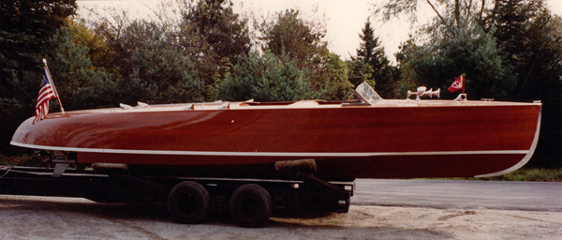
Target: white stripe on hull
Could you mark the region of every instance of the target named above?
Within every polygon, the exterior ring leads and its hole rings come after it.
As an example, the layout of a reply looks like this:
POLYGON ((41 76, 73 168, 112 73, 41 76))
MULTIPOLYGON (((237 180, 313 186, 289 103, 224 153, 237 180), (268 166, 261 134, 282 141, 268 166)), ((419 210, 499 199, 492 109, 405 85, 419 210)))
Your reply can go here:
POLYGON ((473 151, 438 151, 416 152, 249 152, 195 151, 178 151, 156 150, 138 150, 116 149, 79 148, 67 147, 59 147, 17 143, 18 142, 11 142, 12 145, 28 148, 61 151, 83 152, 98 153, 125 154, 158 155, 174 155, 197 156, 226 156, 249 157, 362 157, 385 156, 422 156, 445 155, 496 155, 529 154, 530 150, 495 150, 473 151))

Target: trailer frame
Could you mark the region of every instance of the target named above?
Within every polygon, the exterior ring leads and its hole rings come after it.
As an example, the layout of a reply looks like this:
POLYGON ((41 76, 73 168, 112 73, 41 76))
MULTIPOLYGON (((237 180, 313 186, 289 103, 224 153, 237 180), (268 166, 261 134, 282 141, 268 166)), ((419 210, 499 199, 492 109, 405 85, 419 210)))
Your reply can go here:
POLYGON ((0 194, 85 198, 96 202, 111 203, 146 203, 150 204, 163 203, 167 204, 171 215, 177 222, 196 223, 202 222, 201 217, 194 221, 183 221, 174 217, 176 213, 170 207, 170 193, 179 184, 194 183, 203 187, 208 194, 208 213, 213 214, 230 213, 240 226, 249 227, 259 227, 265 225, 271 214, 291 212, 331 212, 346 213, 349 208, 350 200, 355 188, 355 180, 341 181, 325 181, 305 172, 296 172, 291 179, 228 178, 177 176, 144 176, 125 171, 117 170, 104 173, 99 173, 91 169, 66 168, 61 172, 59 163, 52 168, 48 167, 0 167, 0 194), (234 202, 246 201, 244 206, 238 207, 243 209, 247 204, 246 198, 250 198, 253 202, 268 201, 271 209, 266 211, 265 216, 258 216, 250 221, 241 220, 236 216, 244 213, 238 213, 234 210, 237 206, 234 202), (242 195, 243 200, 232 200, 240 189, 250 193, 261 190, 269 200, 258 200, 242 195))

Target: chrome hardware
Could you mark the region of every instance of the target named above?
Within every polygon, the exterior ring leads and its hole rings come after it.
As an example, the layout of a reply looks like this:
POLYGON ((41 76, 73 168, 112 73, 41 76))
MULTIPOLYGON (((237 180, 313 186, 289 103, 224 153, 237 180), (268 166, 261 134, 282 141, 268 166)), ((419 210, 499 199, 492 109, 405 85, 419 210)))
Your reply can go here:
POLYGON ((415 95, 417 100, 419 101, 421 96, 428 96, 431 98, 433 98, 433 96, 437 96, 437 98, 440 98, 440 89, 438 89, 434 91, 432 88, 429 90, 424 86, 422 86, 417 88, 417 92, 412 92, 408 90, 407 95, 407 99, 410 99, 410 96, 415 95))
POLYGON ((142 102, 138 101, 137 103, 138 107, 142 108, 146 108, 149 107, 149 104, 142 102))
POLYGON ((437 96, 435 97, 440 98, 440 89, 435 90, 435 91, 431 88, 430 90, 425 92, 422 96, 425 95, 430 96, 428 97, 433 98, 433 96, 437 96))
POLYGON ((132 109, 132 106, 125 104, 121 103, 119 104, 122 109, 132 109))
POLYGON ((461 93, 461 95, 460 93, 456 99, 453 100, 458 101, 467 101, 467 95, 465 93, 461 93))

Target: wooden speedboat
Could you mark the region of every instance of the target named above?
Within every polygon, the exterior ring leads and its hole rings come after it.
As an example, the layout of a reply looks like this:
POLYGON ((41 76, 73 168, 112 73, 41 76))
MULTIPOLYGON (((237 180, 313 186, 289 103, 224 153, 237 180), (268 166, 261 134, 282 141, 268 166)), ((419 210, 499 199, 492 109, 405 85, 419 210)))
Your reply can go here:
POLYGON ((126 164, 131 171, 141 171, 145 174, 168 174, 190 176, 264 177, 271 178, 278 177, 273 166, 275 162, 302 159, 314 159, 317 165, 316 176, 327 179, 439 177, 465 177, 499 175, 518 169, 528 162, 536 147, 540 128, 541 102, 530 103, 468 100, 464 98, 453 100, 420 100, 419 97, 432 92, 421 89, 415 94, 419 99, 393 100, 381 99, 370 87, 361 85, 356 92, 357 100, 337 102, 314 100, 291 102, 227 102, 126 106, 119 108, 88 110, 48 114, 45 119, 34 124, 31 118, 22 123, 13 136, 11 145, 37 149, 77 152, 77 162, 85 164, 100 163, 126 164))

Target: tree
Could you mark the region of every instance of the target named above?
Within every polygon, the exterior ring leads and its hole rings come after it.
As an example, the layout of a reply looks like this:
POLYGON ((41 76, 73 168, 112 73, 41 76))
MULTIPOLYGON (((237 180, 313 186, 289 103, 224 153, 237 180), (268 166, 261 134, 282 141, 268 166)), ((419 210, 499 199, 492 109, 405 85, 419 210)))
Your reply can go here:
POLYGON ((348 79, 351 84, 355 87, 364 82, 367 82, 370 86, 375 87, 375 82, 372 77, 372 73, 374 72, 373 68, 368 64, 361 60, 353 59, 346 62, 348 70, 348 79))
POLYGON ((222 58, 229 58, 231 62, 235 63, 240 59, 247 55, 250 49, 250 43, 249 32, 246 19, 239 19, 239 15, 233 13, 232 4, 229 0, 200 0, 196 5, 191 7, 188 12, 183 15, 184 24, 192 24, 197 27, 194 29, 198 34, 202 35, 204 39, 209 45, 214 53, 222 58))
POLYGON ((440 25, 449 25, 459 28, 462 22, 473 20, 480 22, 484 19, 486 13, 492 4, 489 1, 483 0, 411 0, 387 0, 380 4, 376 4, 374 10, 374 15, 378 16, 382 15, 383 22, 395 17, 399 17, 401 15, 408 15, 412 23, 417 22, 417 11, 424 5, 429 6, 435 14, 435 24, 440 25))
POLYGON ((104 68, 104 70, 113 74, 118 74, 118 70, 115 65, 111 64, 113 60, 112 58, 113 54, 111 52, 107 42, 105 40, 102 35, 97 34, 96 32, 88 27, 84 19, 76 19, 67 19, 66 26, 72 31, 73 39, 74 44, 78 46, 84 46, 87 50, 87 57, 92 63, 92 68, 104 68))
POLYGON ((264 50, 268 50, 278 56, 286 54, 291 58, 295 59, 299 65, 310 60, 315 56, 327 50, 327 43, 321 40, 325 35, 325 30, 317 26, 312 22, 303 20, 300 16, 300 11, 292 9, 282 12, 278 12, 273 20, 263 22, 260 29, 263 34, 261 40, 265 43, 264 50))
POLYGON ((497 0, 491 14, 487 16, 486 26, 488 31, 493 33, 497 40, 497 47, 503 50, 501 54, 505 57, 506 62, 518 76, 518 85, 513 95, 513 100, 521 99, 530 100, 541 98, 540 94, 539 85, 548 83, 552 81, 556 82, 555 77, 560 75, 560 64, 562 52, 562 48, 560 44, 562 40, 562 33, 560 33, 560 17, 553 16, 544 5, 543 1, 508 0, 497 0))
POLYGON ((122 89, 127 92, 123 97, 127 98, 126 102, 134 102, 140 98, 142 94, 151 101, 163 101, 168 102, 177 99, 183 101, 205 101, 208 97, 205 87, 213 84, 216 78, 220 77, 229 62, 235 63, 246 56, 250 48, 249 32, 246 20, 233 13, 232 4, 229 0, 201 0, 194 3, 190 1, 177 1, 175 5, 162 4, 162 8, 154 12, 158 19, 138 21, 130 21, 126 12, 108 11, 110 17, 101 16, 94 24, 96 33, 102 36, 107 45, 107 52, 110 57, 103 66, 110 72, 115 72, 122 78, 118 81, 122 89), (185 90, 189 97, 183 95, 178 92, 174 93, 177 97, 166 99, 167 93, 157 97, 151 94, 157 89, 156 93, 168 92, 171 86, 180 82, 186 83, 190 81, 191 86, 174 87, 174 91, 185 90), (166 72, 170 75, 163 75, 158 85, 155 80, 148 80, 146 74, 161 74, 166 72), (150 65, 167 58, 171 64, 157 63, 162 67, 169 68, 157 70, 150 65), (142 59, 142 57, 158 57, 152 54, 164 54, 151 61, 142 59), (184 70, 171 66, 177 64, 185 64, 184 70), (174 8, 171 12, 164 8, 174 8), (177 14, 179 20, 173 18, 177 14), (187 82, 187 78, 193 79, 187 82), (135 87, 130 89, 125 87, 135 87))
MULTIPOLYGON (((562 73, 562 50, 561 21, 559 16, 552 15, 545 6, 543 0, 500 0, 484 1, 457 0, 453 1, 427 0, 423 3, 431 6, 436 14, 436 19, 430 24, 418 29, 418 33, 429 39, 426 43, 440 45, 438 41, 445 39, 453 39, 463 34, 458 27, 464 22, 476 22, 484 31, 484 35, 487 39, 491 35, 496 43, 497 55, 501 57, 502 72, 497 72, 506 76, 511 75, 516 84, 500 85, 490 88, 496 92, 500 93, 501 98, 519 101, 543 100, 543 108, 541 137, 531 165, 543 167, 562 167, 562 148, 562 126, 560 122, 562 110, 562 88, 560 80, 562 73), (455 20, 446 20, 451 18, 455 20)), ((405 86, 422 77, 416 69, 408 66, 412 63, 423 60, 410 60, 421 56, 417 54, 411 54, 427 48, 416 46, 414 38, 398 55, 402 59, 401 66, 402 79, 400 85, 405 86)), ((413 0, 389 0, 381 7, 377 8, 378 13, 382 12, 385 20, 403 13, 409 13, 415 20, 417 5, 423 1, 413 0)), ((478 88, 488 82, 484 81, 474 82, 467 73, 467 84, 476 84, 478 88)), ((482 68, 483 72, 493 70, 493 67, 482 68)), ((474 89, 467 86, 469 90, 469 97, 474 89)), ((434 51, 429 54, 443 53, 434 51)), ((417 39, 421 39, 418 34, 417 39)), ((428 56, 426 60, 431 60, 428 56)))
MULTIPOLYGON (((74 0, 36 0, 24 1, 14 0, 0 2, 0 46, 2 46, 0 53, 0 74, 2 81, 16 77, 21 78, 22 71, 37 71, 37 67, 41 62, 40 58, 36 54, 43 50, 42 42, 54 34, 56 30, 64 24, 64 20, 75 13, 77 6, 74 0), (15 72, 7 69, 19 69, 20 73, 15 72)), ((6 86, 3 81, 2 86, 6 86)))
MULTIPOLYGON (((177 22, 160 18, 156 20, 129 20, 126 13, 119 13, 112 11, 109 18, 103 17, 93 23, 95 32, 105 40, 108 58, 107 63, 110 72, 115 72, 115 81, 120 91, 115 101, 131 104, 141 101, 149 103, 188 102, 206 101, 205 80, 211 82, 216 66, 215 61, 203 52, 208 45, 203 40, 203 36, 195 34, 191 36, 184 31, 197 27, 183 22, 176 26, 177 22), (209 79, 204 78, 201 72, 210 73, 206 75, 209 79)), ((188 10, 182 9, 183 13, 188 10)))
POLYGON ((134 21, 121 31, 120 44, 115 51, 120 50, 122 53, 121 57, 120 72, 121 77, 117 83, 121 91, 121 101, 130 104, 134 104, 138 101, 153 103, 186 102, 205 101, 205 85, 203 80, 199 79, 194 60, 175 44, 176 36, 165 31, 166 27, 150 21, 134 21))
POLYGON ((298 10, 291 9, 283 12, 278 12, 272 20, 263 22, 260 27, 263 36, 260 38, 264 43, 263 49, 272 53, 279 57, 286 55, 290 58, 295 60, 296 67, 302 70, 306 70, 306 76, 310 83, 310 91, 319 94, 318 97, 329 99, 341 99, 347 92, 352 90, 353 85, 347 80, 347 66, 338 55, 329 52, 327 48, 327 43, 322 40, 325 35, 325 31, 324 27, 311 21, 306 21, 302 19, 298 10))
POLYGON ((379 38, 374 36, 374 30, 371 26, 370 20, 367 20, 361 34, 359 36, 361 40, 360 47, 357 51, 357 59, 370 65, 373 70, 373 72, 370 80, 377 84, 373 86, 376 91, 384 97, 390 98, 394 98, 394 89, 396 85, 393 72, 395 72, 394 68, 390 64, 390 62, 387 58, 384 51, 384 47, 380 46, 379 38))
POLYGON ((524 7, 521 3, 525 0, 512 0, 508 1, 504 0, 497 0, 494 7, 491 12, 486 18, 485 24, 485 29, 492 32, 497 41, 497 46, 503 50, 502 52, 510 65, 514 67, 519 64, 518 55, 517 57, 519 51, 524 48, 524 26, 530 17, 533 17, 533 12, 528 7, 524 7))
MULTIPOLYGON (((465 25, 458 29, 453 28, 457 36, 453 38, 435 39, 421 46, 410 45, 402 51, 406 62, 401 62, 402 79, 399 85, 409 86, 413 83, 430 87, 439 87, 445 90, 455 78, 462 74, 466 74, 466 85, 469 98, 477 99, 484 98, 493 98, 503 100, 507 100, 509 94, 514 87, 516 82, 515 76, 504 64, 492 34, 484 32, 482 28, 473 22, 465 25)), ((443 92, 444 97, 455 97, 447 92, 443 92)), ((447 31, 451 28, 442 28, 443 31, 447 31)), ((405 89, 401 89, 401 94, 404 94, 405 89)))
POLYGON ((294 60, 290 59, 285 53, 279 57, 270 52, 265 52, 262 56, 255 52, 249 55, 245 60, 235 65, 230 66, 223 78, 218 79, 211 92, 215 100, 240 101, 251 99, 258 101, 293 101, 310 98, 312 95, 309 90, 309 82, 305 75, 305 71, 298 69, 294 60))
MULTIPOLYGON (((105 72, 105 68, 94 68, 92 62, 89 57, 89 49, 86 44, 78 42, 77 38, 72 29, 75 25, 61 27, 46 43, 49 50, 45 54, 45 58, 48 60, 50 71, 54 80, 62 103, 66 110, 89 109, 94 108, 116 106, 116 96, 118 92, 115 85, 113 75, 105 72)), ((32 77, 38 82, 42 74, 32 77)), ((53 104, 52 108, 59 110, 58 104, 53 104)))
POLYGON ((200 0, 194 5, 188 7, 187 11, 183 13, 179 37, 184 40, 182 43, 186 49, 190 49, 194 50, 198 60, 196 66, 200 73, 200 77, 204 80, 206 85, 212 84, 216 76, 220 71, 224 62, 231 62, 235 64, 244 58, 249 52, 251 47, 248 27, 246 19, 241 19, 238 14, 234 14, 230 0, 200 0))
POLYGON ((516 100, 541 100, 543 103, 543 118, 539 143, 537 147, 536 153, 531 161, 531 166, 559 168, 562 167, 562 129, 562 17, 545 14, 538 17, 529 28, 529 44, 527 53, 529 61, 525 64, 521 66, 521 71, 517 86, 513 95, 516 96, 516 100))
POLYGON ((0 151, 6 151, 13 150, 9 146, 9 142, 14 131, 23 120, 32 115, 39 88, 42 60, 47 50, 44 47, 49 38, 54 35, 63 24, 65 19, 75 13, 77 6, 74 0, 12 0, 10 1, 0 1, 0 93, 0 124, 3 126, 0 131, 0 151))
POLYGON ((32 98, 26 97, 22 98, 22 90, 27 90, 29 82, 24 79, 24 75, 29 74, 26 72, 33 72, 37 73, 41 71, 41 59, 44 57, 40 54, 45 51, 44 44, 50 36, 54 35, 59 28, 64 25, 64 20, 75 13, 77 7, 75 1, 66 0, 62 1, 49 0, 21 1, 4 1, 0 2, 0 90, 3 94, 2 99, 20 106, 26 105, 27 106, 31 105, 32 98))
POLYGON ((497 45, 501 49, 506 63, 517 76, 517 84, 509 100, 524 101, 542 100, 543 104, 543 119, 540 138, 537 150, 529 165, 540 167, 562 167, 562 148, 562 126, 559 121, 562 117, 562 84, 560 80, 562 73, 562 22, 561 18, 550 13, 542 0, 529 1, 525 0, 496 0, 491 12, 485 19, 487 30, 493 33, 498 40, 497 45))
POLYGON ((325 53, 313 59, 313 63, 312 68, 307 68, 314 74, 311 77, 311 90, 318 93, 320 98, 330 100, 341 100, 343 97, 354 89, 354 85, 348 80, 348 68, 344 61, 342 61, 338 54, 326 52, 325 53))

